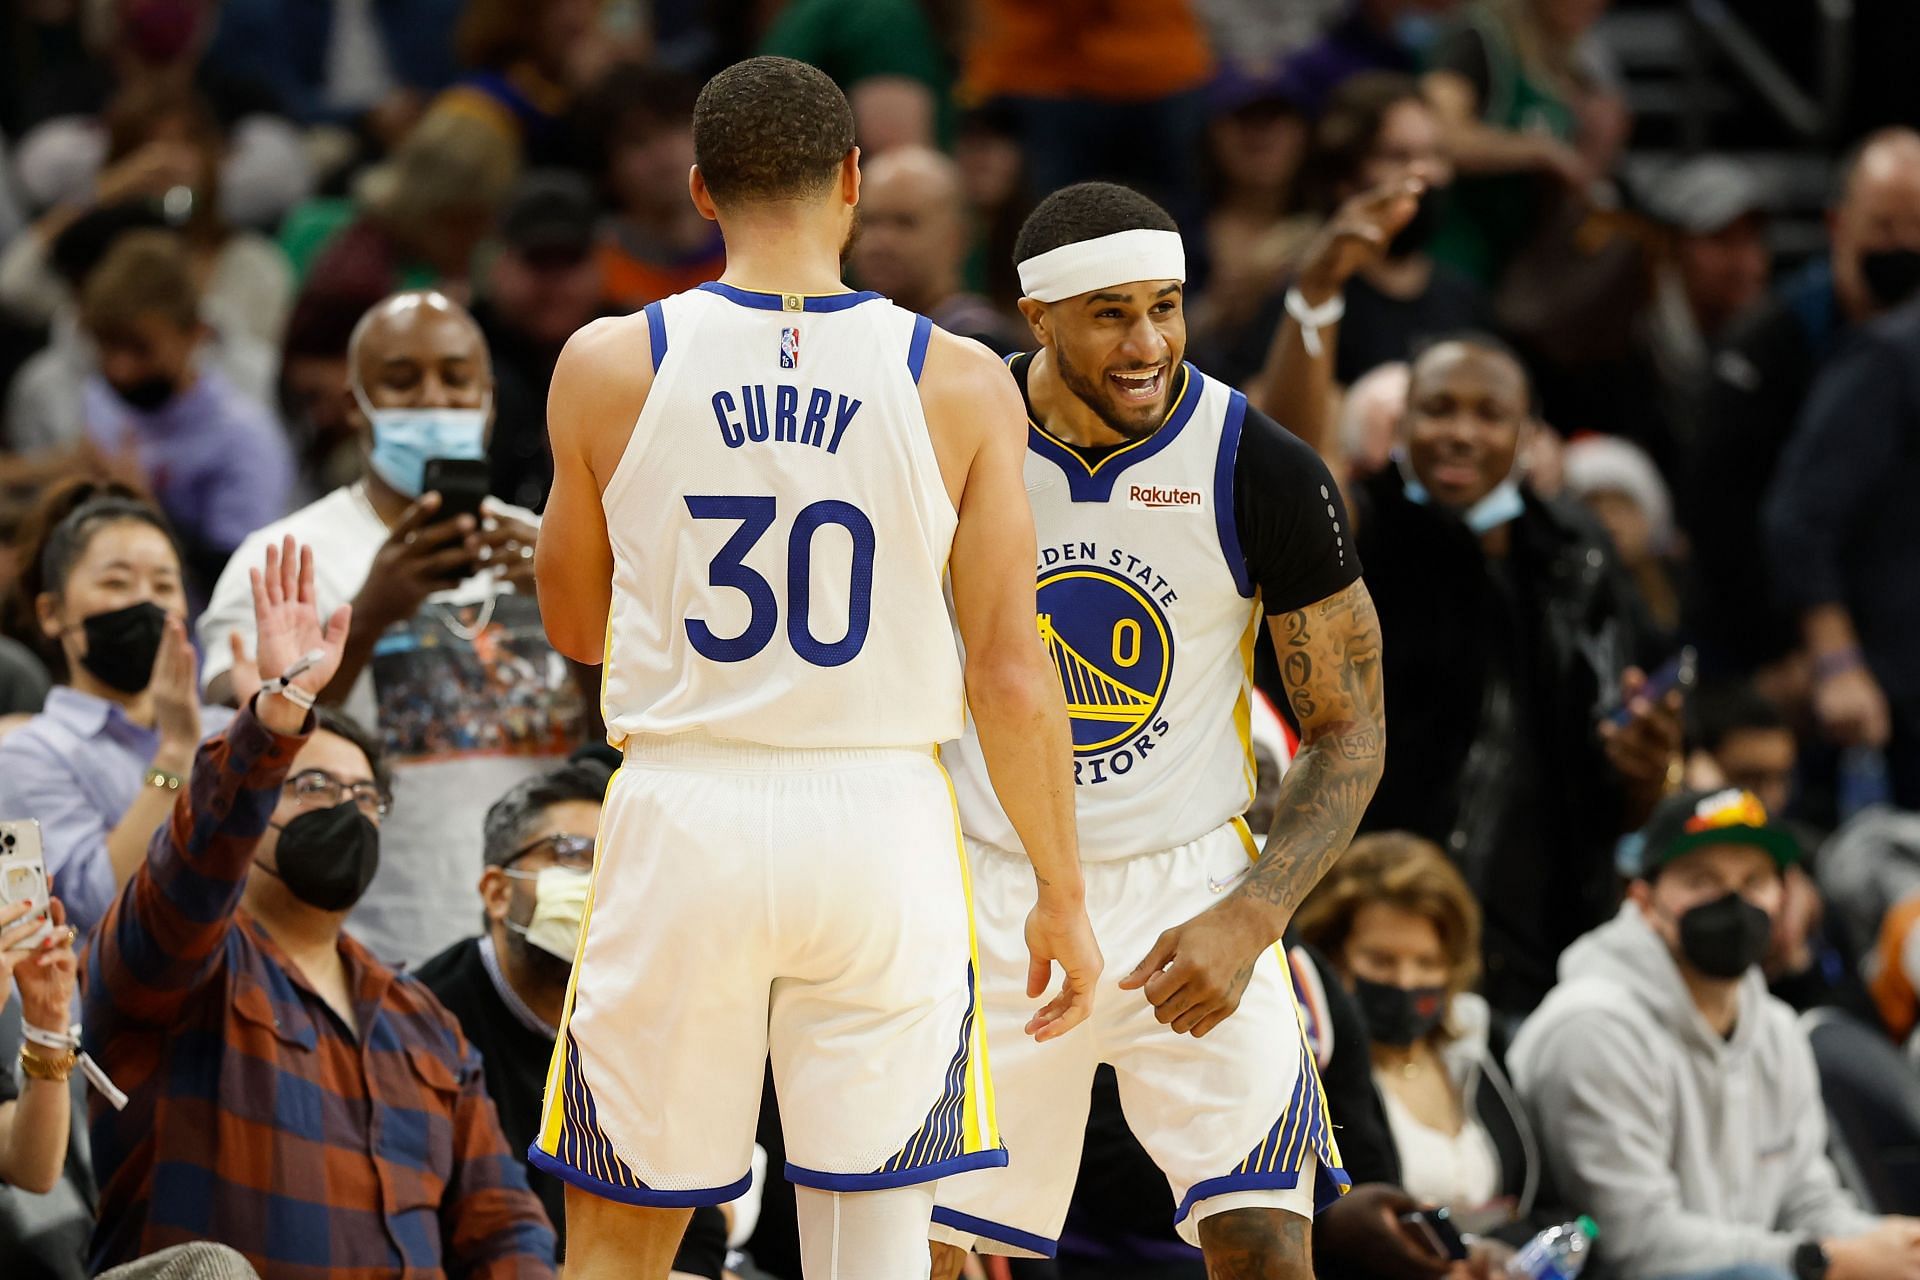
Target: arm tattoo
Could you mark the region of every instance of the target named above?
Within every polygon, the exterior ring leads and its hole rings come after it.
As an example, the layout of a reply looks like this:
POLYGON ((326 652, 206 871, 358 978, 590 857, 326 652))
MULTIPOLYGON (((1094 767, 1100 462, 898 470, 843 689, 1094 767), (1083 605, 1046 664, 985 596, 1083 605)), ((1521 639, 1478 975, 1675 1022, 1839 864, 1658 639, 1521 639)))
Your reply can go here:
POLYGON ((1264 852, 1236 892, 1270 905, 1287 919, 1348 844, 1378 782, 1383 764, 1385 734, 1381 670, 1381 642, 1377 614, 1363 582, 1358 582, 1311 607, 1315 622, 1309 632, 1307 609, 1274 619, 1285 657, 1281 661, 1282 682, 1300 722, 1302 745, 1280 786, 1277 814, 1264 852))

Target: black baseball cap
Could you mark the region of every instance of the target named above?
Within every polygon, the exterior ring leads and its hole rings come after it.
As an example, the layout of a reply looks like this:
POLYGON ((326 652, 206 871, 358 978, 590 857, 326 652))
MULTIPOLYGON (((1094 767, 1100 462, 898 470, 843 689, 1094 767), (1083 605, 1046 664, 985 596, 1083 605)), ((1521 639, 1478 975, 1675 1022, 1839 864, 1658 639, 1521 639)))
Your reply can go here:
POLYGON ((500 233, 503 242, 516 251, 529 255, 578 258, 585 255, 593 246, 599 213, 590 185, 578 175, 562 171, 537 171, 527 174, 514 189, 501 216, 500 233))
POLYGON ((1709 791, 1681 791, 1661 800, 1643 831, 1644 847, 1638 877, 1644 879, 1688 852, 1709 845, 1745 845, 1769 854, 1778 869, 1784 870, 1801 859, 1800 843, 1791 832, 1770 822, 1764 806, 1753 793, 1736 788, 1709 791))

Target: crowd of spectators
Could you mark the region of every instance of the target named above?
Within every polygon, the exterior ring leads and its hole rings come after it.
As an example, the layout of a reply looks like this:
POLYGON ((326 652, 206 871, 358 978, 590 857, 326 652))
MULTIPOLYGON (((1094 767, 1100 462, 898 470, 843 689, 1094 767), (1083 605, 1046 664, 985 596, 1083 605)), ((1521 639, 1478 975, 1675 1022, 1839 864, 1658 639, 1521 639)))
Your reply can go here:
MULTIPOLYGON (((848 91, 864 160, 849 278, 1005 355, 1030 346, 1009 249, 1037 198, 1082 178, 1127 181, 1163 202, 1187 236, 1189 350, 1319 450, 1340 482, 1382 629, 1391 750, 1360 837, 1297 917, 1289 948, 1297 994, 1355 1186, 1314 1233, 1323 1275, 1418 1280, 1494 1275, 1506 1247, 1584 1212, 1600 1222, 1600 1280, 1892 1280, 1920 1276, 1919 1107, 1870 1134, 1826 1122, 1873 1071, 1920 1095, 1920 651, 1920 132, 1869 118, 1833 154, 1825 245, 1800 259, 1776 254, 1779 195, 1737 150, 1627 165, 1640 126, 1604 34, 1608 0, 251 0, 19 0, 0 19, 0 821, 36 821, 54 897, 51 930, 0 904, 0 1275, 551 1276, 566 1232, 559 1183, 526 1165, 566 992, 608 769, 593 671, 547 645, 534 596, 534 548, 552 474, 544 407, 556 359, 575 329, 718 277, 724 246, 687 197, 692 105, 704 75, 754 51, 811 60, 848 91), (1470 1261, 1449 1265, 1398 1220, 1439 1205, 1476 1239, 1470 1261), (1822 1053, 1834 1018, 1865 1035, 1866 1051, 1822 1053), (486 478, 436 492, 430 459, 486 478)), ((1056 1262, 1012 1264, 1014 1277, 1200 1278, 1107 1073, 1097 1082, 1081 1188, 1056 1262)), ((744 1201, 695 1215, 675 1275, 799 1280, 791 1194, 762 1175, 744 1201)), ((1279 721, 1256 734, 1267 782, 1288 763, 1279 721)), ((778 1169, 780 1126, 770 1098, 760 1140, 778 1169)))

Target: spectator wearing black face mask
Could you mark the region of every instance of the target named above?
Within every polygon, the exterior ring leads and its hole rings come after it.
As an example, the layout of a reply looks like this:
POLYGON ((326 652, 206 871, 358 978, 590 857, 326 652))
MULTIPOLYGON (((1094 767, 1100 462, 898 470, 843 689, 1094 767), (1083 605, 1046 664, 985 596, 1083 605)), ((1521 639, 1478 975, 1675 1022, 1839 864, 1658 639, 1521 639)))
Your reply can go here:
POLYGON ((411 1274, 531 1280, 552 1276, 553 1234, 502 1134, 477 1055, 425 985, 382 964, 342 930, 348 912, 375 874, 389 789, 378 749, 361 728, 312 706, 339 666, 349 633, 349 607, 318 617, 312 554, 287 537, 252 574, 258 689, 246 689, 231 727, 202 746, 190 785, 102 924, 87 958, 86 1045, 130 1097, 124 1112, 96 1107, 90 1136, 102 1193, 90 1264, 96 1271, 187 1240, 214 1238, 236 1249, 268 1280, 327 1274, 411 1274))
POLYGON ((294 465, 286 437, 269 411, 199 359, 210 333, 200 316, 199 295, 186 251, 175 233, 144 229, 124 234, 87 278, 81 294, 81 324, 98 350, 98 369, 83 384, 80 401, 82 437, 117 469, 139 477, 182 535, 189 577, 202 593, 211 586, 227 558, 247 534, 285 513, 291 490, 294 465))
POLYGON ((66 676, 48 695, 46 709, 0 742, 0 815, 40 822, 47 869, 57 876, 71 920, 84 933, 93 927, 143 858, 148 839, 188 776, 202 729, 194 657, 184 626, 185 599, 179 553, 164 516, 130 490, 82 483, 54 492, 40 516, 41 536, 27 538, 23 584, 45 649, 66 676))
POLYGON ((1366 1019, 1373 1081, 1383 1102, 1401 1186, 1422 1203, 1446 1206, 1460 1229, 1484 1235, 1529 1218, 1541 1193, 1542 1169, 1533 1130, 1497 1058, 1505 1040, 1484 999, 1471 991, 1480 971, 1480 909, 1459 872, 1435 844, 1406 832, 1380 832, 1359 838, 1303 903, 1295 921, 1301 938, 1325 952, 1366 1019))
POLYGON ((1699 647, 1703 670, 1709 677, 1758 677, 1763 693, 1786 705, 1805 699, 1809 672, 1792 658, 1802 646, 1795 614, 1771 589, 1773 565, 1760 555, 1762 502, 1816 377, 1855 328, 1907 298, 1920 284, 1920 132, 1896 127, 1869 136, 1841 169, 1830 220, 1831 252, 1786 281, 1769 302, 1734 327, 1711 362, 1711 375, 1698 405, 1694 436, 1676 484, 1677 512, 1690 540, 1692 569, 1684 600, 1685 629, 1699 647))
POLYGON ((1570 946, 1559 966, 1560 983, 1517 1035, 1507 1060, 1541 1138, 1554 1183, 1603 1223, 1609 1273, 1630 1280, 1780 1277, 1889 1277, 1911 1275, 1920 1263, 1920 1223, 1908 1218, 1870 1216, 1842 1186, 1827 1153, 1827 1124, 1813 1052, 1791 1009, 1768 994, 1759 966, 1782 899, 1781 871, 1797 862, 1798 847, 1749 792, 1679 792, 1663 801, 1646 827, 1644 859, 1619 915, 1570 946))

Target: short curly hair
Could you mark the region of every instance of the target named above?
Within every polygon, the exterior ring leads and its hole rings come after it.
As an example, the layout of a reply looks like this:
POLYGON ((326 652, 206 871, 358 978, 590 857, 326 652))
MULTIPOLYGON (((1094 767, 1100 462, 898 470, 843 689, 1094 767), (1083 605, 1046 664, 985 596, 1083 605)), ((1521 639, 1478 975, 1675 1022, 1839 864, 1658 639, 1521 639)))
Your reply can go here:
POLYGON ((1128 187, 1110 182, 1081 182, 1060 189, 1045 198, 1027 218, 1014 242, 1015 265, 1060 247, 1121 232, 1142 229, 1178 232, 1178 226, 1172 216, 1152 199, 1128 187))
POLYGON ((693 107, 693 135, 696 164, 716 204, 802 199, 823 193, 833 181, 838 168, 855 143, 853 113, 845 96, 831 78, 813 66, 788 58, 759 55, 719 71, 701 90, 693 107))

